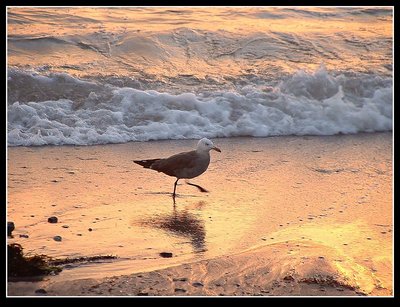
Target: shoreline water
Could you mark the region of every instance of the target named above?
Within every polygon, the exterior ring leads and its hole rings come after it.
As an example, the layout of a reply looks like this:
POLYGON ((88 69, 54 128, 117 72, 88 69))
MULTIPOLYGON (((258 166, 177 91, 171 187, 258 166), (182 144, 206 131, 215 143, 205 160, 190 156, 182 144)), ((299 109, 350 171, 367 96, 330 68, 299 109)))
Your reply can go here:
MULTIPOLYGON (((120 295, 113 290, 122 290, 121 295, 136 295, 143 290, 152 295, 219 295, 225 291, 229 295, 282 295, 391 295, 393 226, 392 213, 392 133, 369 133, 356 135, 254 138, 241 137, 213 140, 223 151, 212 155, 209 170, 193 182, 209 189, 210 193, 201 193, 184 184, 178 186, 177 206, 174 210, 170 196, 173 178, 133 166, 132 159, 162 157, 194 147, 194 140, 166 141, 88 146, 8 147, 8 219, 16 223, 15 237, 7 241, 21 243, 27 252, 43 253, 56 257, 117 254, 122 260, 109 263, 73 266, 41 283, 50 295, 120 295), (267 279, 257 281, 265 293, 253 292, 245 284, 262 269, 268 267, 267 279), (219 267, 231 267, 240 281, 234 281, 233 274, 225 281, 226 285, 217 291, 220 275, 219 267), (87 288, 81 278, 92 278, 90 285, 100 285, 101 294, 87 288), (159 278, 163 278, 164 289, 150 291, 159 278), (51 215, 59 216, 59 224, 48 224, 46 218, 51 215), (147 276, 146 289, 140 287, 138 275, 147 276), (159 252, 173 252, 173 258, 160 258, 159 252), (187 288, 175 292, 175 283, 183 283, 187 288), (210 267, 205 276, 200 273, 206 262, 210 267), (188 268, 197 274, 180 276, 188 268), (62 242, 54 242, 53 235, 62 235, 62 242), (132 287, 120 289, 117 285, 121 282, 132 287), (134 277, 110 277, 134 273, 134 277), (242 262, 252 258, 250 268, 242 262), (247 276, 237 273, 246 267, 247 276), (28 234, 30 238, 20 238, 19 234, 28 234), (114 288, 109 294, 103 287, 114 288), (235 282, 241 285, 234 292, 235 282)), ((39 283, 10 282, 8 286, 9 295, 34 295, 39 283)))

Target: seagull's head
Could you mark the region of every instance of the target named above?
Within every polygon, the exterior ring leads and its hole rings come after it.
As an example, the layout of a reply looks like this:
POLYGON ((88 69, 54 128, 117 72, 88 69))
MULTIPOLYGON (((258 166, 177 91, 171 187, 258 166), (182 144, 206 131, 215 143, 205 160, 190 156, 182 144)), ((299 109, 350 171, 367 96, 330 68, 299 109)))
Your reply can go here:
POLYGON ((212 141, 206 138, 204 138, 200 140, 197 145, 197 151, 206 152, 211 151, 209 150, 214 150, 220 152, 222 151, 217 147, 214 145, 212 141))

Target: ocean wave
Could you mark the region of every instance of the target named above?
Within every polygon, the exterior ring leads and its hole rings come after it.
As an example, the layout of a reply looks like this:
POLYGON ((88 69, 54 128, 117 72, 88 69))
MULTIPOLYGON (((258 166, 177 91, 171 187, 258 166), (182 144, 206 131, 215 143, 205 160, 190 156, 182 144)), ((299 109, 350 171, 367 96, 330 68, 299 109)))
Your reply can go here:
POLYGON ((188 139, 244 136, 263 137, 282 135, 329 135, 392 130, 392 82, 391 78, 368 74, 332 75, 322 67, 313 73, 300 71, 280 82, 275 86, 255 86, 247 85, 236 91, 206 91, 199 93, 182 93, 177 95, 151 90, 146 91, 129 87, 121 87, 95 82, 80 80, 64 73, 45 76, 36 73, 14 70, 9 72, 9 83, 25 84, 24 88, 31 91, 31 100, 24 102, 9 99, 8 112, 8 146, 75 145, 87 145, 170 139, 188 139), (50 93, 42 93, 45 84, 50 93))

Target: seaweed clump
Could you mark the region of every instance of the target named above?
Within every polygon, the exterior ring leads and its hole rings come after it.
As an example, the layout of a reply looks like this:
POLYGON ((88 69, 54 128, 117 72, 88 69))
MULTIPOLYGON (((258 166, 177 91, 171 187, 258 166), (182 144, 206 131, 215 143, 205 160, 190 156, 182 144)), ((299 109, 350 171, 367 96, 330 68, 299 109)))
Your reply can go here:
POLYGON ((49 265, 51 258, 45 255, 39 255, 27 256, 23 254, 23 249, 21 245, 16 243, 12 243, 7 246, 8 252, 8 277, 28 277, 44 275, 55 274, 59 273, 62 269, 56 266, 49 265))

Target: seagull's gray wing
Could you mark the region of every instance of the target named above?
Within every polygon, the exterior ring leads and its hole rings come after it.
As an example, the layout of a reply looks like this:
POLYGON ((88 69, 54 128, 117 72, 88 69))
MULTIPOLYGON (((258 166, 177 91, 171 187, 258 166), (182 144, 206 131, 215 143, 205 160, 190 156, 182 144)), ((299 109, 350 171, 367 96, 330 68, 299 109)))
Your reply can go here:
POLYGON ((184 177, 184 174, 190 170, 196 168, 198 164, 198 160, 201 158, 196 151, 188 151, 190 152, 185 152, 174 155, 168 158, 158 160, 153 163, 150 168, 159 172, 162 172, 168 175, 178 177, 184 177))

